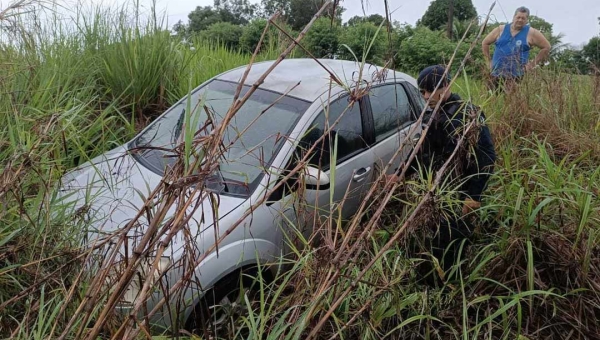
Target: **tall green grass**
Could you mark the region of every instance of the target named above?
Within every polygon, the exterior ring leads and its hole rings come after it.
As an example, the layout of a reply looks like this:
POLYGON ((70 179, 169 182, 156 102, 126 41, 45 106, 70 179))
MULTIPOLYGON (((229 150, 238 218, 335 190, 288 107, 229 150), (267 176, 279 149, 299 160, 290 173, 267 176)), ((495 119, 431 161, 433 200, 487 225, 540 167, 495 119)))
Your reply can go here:
MULTIPOLYGON (((85 214, 68 216, 62 213, 64 207, 52 205, 55 182, 64 172, 104 152, 123 144, 144 126, 189 91, 190 84, 194 87, 214 76, 231 68, 247 64, 251 55, 199 40, 184 42, 170 35, 162 23, 152 18, 145 22, 137 21, 126 8, 113 12, 94 8, 77 12, 74 25, 66 26, 54 16, 48 16, 48 22, 22 15, 18 33, 0 45, 0 282, 0 337, 11 336, 23 339, 42 338, 59 331, 57 313, 61 308, 68 310, 74 307, 61 304, 67 294, 81 295, 80 290, 70 291, 69 283, 77 277, 82 260, 78 247, 85 214)), ((278 54, 276 50, 268 50, 258 56, 259 60, 271 59, 278 54)))
MULTIPOLYGON (((430 234, 426 225, 415 225, 399 244, 391 249, 371 267, 361 280, 354 281, 358 274, 402 224, 429 183, 425 172, 409 181, 405 193, 399 192, 386 215, 384 224, 365 244, 358 262, 343 265, 331 262, 338 250, 324 246, 313 248, 309 244, 297 249, 292 268, 264 290, 268 293, 245 321, 254 338, 268 338, 305 339, 312 327, 327 311, 340 291, 352 286, 352 292, 335 311, 317 338, 388 339, 422 338, 427 339, 563 339, 570 336, 581 339, 596 339, 599 333, 596 317, 600 311, 599 289, 600 203, 597 199, 600 188, 598 162, 590 160, 588 151, 565 155, 541 137, 546 130, 541 129, 526 136, 511 135, 497 144, 499 155, 498 168, 492 179, 485 206, 477 213, 481 218, 473 245, 461 245, 459 261, 445 273, 428 254, 415 256, 430 251, 424 241, 430 234), (424 283, 416 269, 423 262, 432 261, 433 275, 438 277, 438 285, 434 287, 424 283), (338 269, 343 273, 330 289, 322 290, 331 272, 338 269), (286 294, 280 293, 284 286, 294 287, 286 294)), ((440 189, 438 200, 452 200, 453 183, 440 189)), ((500 110, 490 124, 495 125, 508 123, 500 110)), ((497 99, 490 99, 487 105, 489 109, 497 99)), ((547 120, 557 120, 562 118, 548 115, 547 120)), ((515 100, 504 96, 507 103, 515 100)), ((319 226, 325 230, 331 226, 319 226)))
MULTIPOLYGON (((598 107, 593 79, 570 76, 550 71, 542 71, 528 76, 516 92, 491 95, 479 81, 464 78, 455 86, 455 91, 479 104, 486 113, 493 133, 499 158, 483 207, 476 213, 480 218, 472 245, 461 244, 458 262, 445 272, 432 256, 426 240, 432 235, 426 224, 415 224, 401 241, 376 261, 361 280, 355 280, 359 273, 403 223, 430 185, 433 174, 426 170, 409 181, 404 189, 396 194, 378 230, 364 244, 358 261, 341 264, 332 260, 341 249, 331 246, 331 241, 316 247, 308 242, 295 250, 292 268, 262 290, 267 293, 244 321, 253 338, 305 339, 312 329, 346 288, 352 287, 351 292, 333 313, 317 338, 386 339, 422 338, 427 339, 562 339, 570 337, 595 340, 600 334, 596 320, 600 309, 600 242, 600 202, 597 198, 600 191, 598 159, 596 154, 585 147, 589 141, 598 141, 596 126, 598 107), (425 284, 418 267, 428 261, 437 285, 425 284), (339 270, 341 274, 331 286, 327 283, 332 273, 339 270), (579 110, 571 115, 566 111, 555 110, 563 103, 563 110, 579 110), (284 287, 293 287, 283 294, 284 287)), ((436 193, 438 207, 453 208, 456 183, 446 182, 436 193)), ((356 240, 353 235, 345 235, 335 220, 316 227, 321 234, 356 240)), ((438 214, 434 208, 427 213, 438 214)))
MULTIPOLYGON (((470 79, 459 80, 455 90, 484 108, 495 138, 499 157, 484 206, 478 213, 482 219, 473 246, 463 246, 460 261, 445 274, 428 253, 425 241, 429 235, 418 225, 371 267, 359 282, 354 279, 407 218, 434 175, 425 171, 412 179, 397 193, 376 233, 363 241, 360 258, 344 267, 331 289, 322 291, 336 250, 305 241, 288 261, 291 269, 270 282, 262 282, 259 304, 248 303, 251 313, 241 321, 250 332, 249 338, 303 339, 331 305, 340 291, 353 286, 352 292, 333 314, 319 338, 370 339, 515 339, 534 338, 557 339, 593 339, 598 337, 597 317, 600 313, 600 225, 599 114, 598 88, 593 78, 543 71, 529 75, 515 93, 491 95, 481 82, 470 79), (417 270, 420 263, 431 261, 440 282, 436 287, 425 286, 417 270)), ((115 13, 96 9, 78 13, 75 28, 65 29, 58 21, 45 23, 46 30, 29 30, 13 45, 0 45, 0 302, 0 336, 21 339, 54 338, 77 306, 64 304, 66 296, 76 295, 75 303, 81 300, 85 284, 70 286, 80 273, 79 231, 85 223, 84 212, 73 217, 62 214, 60 205, 51 205, 54 183, 63 172, 130 139, 136 132, 176 100, 186 95, 190 88, 222 72, 247 63, 251 55, 196 39, 184 43, 165 31, 160 20, 132 21, 133 13, 123 8, 115 13)), ((455 183, 446 183, 437 191, 440 205, 451 208, 455 183)), ((317 226, 335 234, 344 232, 333 216, 330 225, 317 226)), ((276 59, 280 52, 275 48, 258 55, 258 60, 276 59)))

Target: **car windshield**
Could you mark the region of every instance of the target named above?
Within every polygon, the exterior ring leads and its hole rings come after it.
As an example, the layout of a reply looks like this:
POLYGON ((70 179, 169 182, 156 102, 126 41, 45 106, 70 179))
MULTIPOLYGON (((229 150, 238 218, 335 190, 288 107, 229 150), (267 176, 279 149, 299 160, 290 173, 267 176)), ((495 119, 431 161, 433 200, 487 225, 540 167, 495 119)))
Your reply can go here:
MULTIPOLYGON (((211 176, 219 180, 208 180, 206 184, 211 189, 220 191, 225 194, 247 196, 254 190, 283 143, 310 103, 269 91, 257 89, 232 119, 223 136, 223 145, 227 148, 219 165, 219 173, 211 176)), ((195 124, 194 133, 207 124, 209 115, 215 127, 220 125, 233 102, 234 97, 238 84, 219 80, 213 80, 172 107, 169 111, 154 122, 140 135, 134 141, 133 146, 140 151, 133 154, 145 166, 162 176, 167 166, 173 165, 175 161, 174 154, 171 150, 177 145, 187 120, 195 124), (188 107, 193 113, 186 118, 188 107), (190 105, 186 102, 190 98, 190 105)), ((244 96, 250 88, 244 85, 239 98, 244 96)))

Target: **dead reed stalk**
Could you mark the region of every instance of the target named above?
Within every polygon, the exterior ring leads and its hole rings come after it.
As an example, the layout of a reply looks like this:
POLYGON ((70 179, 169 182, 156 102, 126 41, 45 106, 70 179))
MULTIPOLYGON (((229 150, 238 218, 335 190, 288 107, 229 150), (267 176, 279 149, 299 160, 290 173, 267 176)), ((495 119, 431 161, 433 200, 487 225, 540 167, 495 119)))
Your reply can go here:
MULTIPOLYGON (((200 204, 191 204, 210 198, 203 192, 203 185, 198 185, 188 196, 185 187, 178 190, 171 189, 179 187, 174 184, 191 175, 190 171, 198 171, 200 175, 195 177, 195 183, 201 183, 206 176, 214 171, 214 167, 223 151, 221 147, 221 140, 226 127, 237 112, 264 80, 279 63, 289 55, 294 48, 301 40, 317 18, 332 4, 328 0, 305 28, 272 65, 251 87, 242 99, 238 99, 244 80, 248 74, 258 50, 254 54, 236 93, 234 102, 229 110, 220 126, 215 127, 217 132, 194 142, 205 150, 204 165, 194 164, 186 173, 182 168, 183 164, 180 160, 173 171, 166 176, 161 185, 148 197, 144 206, 133 220, 125 228, 123 235, 133 227, 155 198, 160 198, 160 204, 154 216, 149 220, 150 224, 144 235, 128 258, 127 265, 102 309, 91 330, 85 332, 85 338, 92 339, 96 337, 107 322, 109 315, 133 278, 137 268, 153 249, 157 249, 156 259, 152 266, 154 271, 158 265, 158 260, 164 251, 170 239, 186 224, 193 213, 189 214, 186 210, 190 207, 197 210, 200 204), (173 219, 164 227, 159 227, 166 216, 168 209, 177 202, 181 202, 173 219), (167 236, 159 242, 163 236, 167 236)), ((131 339, 135 338, 140 330, 148 328, 148 319, 161 308, 170 296, 185 286, 193 273, 193 269, 184 275, 178 284, 171 288, 167 295, 153 310, 149 312, 145 320, 141 321, 136 320, 136 314, 148 297, 152 273, 152 269, 148 274, 141 293, 134 303, 135 307, 127 321, 121 325, 114 337, 131 339)), ((210 253, 214 250, 218 250, 219 243, 233 231, 246 216, 244 216, 239 222, 223 233, 206 253, 195 259, 194 264, 190 264, 190 268, 195 268, 210 253)), ((108 258, 108 265, 112 264, 117 257, 117 253, 124 244, 125 238, 119 238, 108 258)), ((97 287, 101 287, 106 276, 100 274, 92 283, 90 291, 100 292, 97 287)), ((80 305, 79 310, 90 312, 85 306, 98 299, 96 292, 88 296, 88 300, 80 305)), ((85 322, 80 327, 78 334, 83 337, 85 322)), ((63 332, 60 338, 64 338, 69 332, 69 326, 63 332)), ((75 315, 68 324, 73 325, 76 318, 75 315)), ((268 22, 273 25, 274 17, 268 22)), ((219 227, 215 218, 215 228, 219 227)), ((253 213, 251 208, 248 214, 253 213)), ((263 38, 266 31, 268 26, 263 33, 263 38)))
MULTIPOLYGON (((390 240, 364 268, 356 278, 361 279, 365 274, 382 255, 388 249, 401 237, 409 224, 413 222, 425 205, 429 203, 433 192, 445 176, 445 171, 456 154, 458 147, 453 154, 440 170, 437 174, 435 182, 428 192, 422 199, 413 212, 403 225, 390 240)), ((366 239, 381 216, 386 205, 392 197, 394 190, 398 187, 399 183, 387 183, 381 192, 386 193, 384 198, 378 202, 379 208, 363 228, 364 230, 357 240, 366 239)), ((336 281, 342 267, 352 254, 356 256, 359 254, 360 241, 347 251, 340 251, 333 261, 332 274, 329 279, 323 285, 319 291, 324 292, 336 281), (346 255, 345 259, 340 261, 342 254, 346 255)), ((441 103, 439 101, 434 109, 434 113, 425 128, 419 141, 406 162, 401 165, 402 170, 399 181, 403 181, 410 164, 421 147, 430 125, 439 111, 441 103)), ((353 284, 341 294, 338 296, 328 311, 311 331, 308 337, 310 339, 315 338, 317 334, 334 311, 351 291, 353 284)), ((352 234, 354 229, 358 227, 360 221, 360 217, 364 214, 370 198, 378 188, 373 187, 368 193, 361 206, 353 219, 347 234, 352 234)), ((477 37, 471 45, 469 50, 462 62, 459 70, 463 68, 469 56, 482 34, 485 24, 481 28, 477 37)), ((340 249, 345 249, 350 239, 346 237, 340 249)), ((452 56, 444 74, 447 74, 455 56, 452 56)), ((495 2, 491 7, 486 18, 485 23, 489 20, 490 13, 495 5, 495 2)), ((415 126, 421 122, 424 116, 425 111, 423 111, 415 126)), ((460 70, 453 78, 450 85, 455 81, 460 73, 460 70)), ((465 136, 464 134, 458 144, 461 146, 465 136)), ((437 85, 435 91, 441 86, 441 81, 437 85)), ((387 171, 384 169, 381 176, 387 171)), ((449 85, 446 91, 449 91, 449 85)), ((391 162, 386 168, 390 166, 391 162)))

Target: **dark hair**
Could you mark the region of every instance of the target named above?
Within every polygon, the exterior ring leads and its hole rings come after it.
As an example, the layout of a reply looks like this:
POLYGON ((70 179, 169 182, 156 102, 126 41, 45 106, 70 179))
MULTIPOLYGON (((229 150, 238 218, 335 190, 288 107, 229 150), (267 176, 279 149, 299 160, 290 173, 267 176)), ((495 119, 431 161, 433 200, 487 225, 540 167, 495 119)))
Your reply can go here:
POLYGON ((417 82, 419 89, 425 90, 429 92, 433 92, 439 82, 442 81, 440 88, 446 86, 450 83, 450 76, 449 72, 444 78, 444 73, 447 68, 442 65, 434 65, 426 68, 421 71, 418 77, 417 82))
POLYGON ((518 13, 526 13, 528 18, 530 14, 530 10, 527 7, 523 6, 522 6, 518 8, 517 9, 515 12, 515 16, 518 13))

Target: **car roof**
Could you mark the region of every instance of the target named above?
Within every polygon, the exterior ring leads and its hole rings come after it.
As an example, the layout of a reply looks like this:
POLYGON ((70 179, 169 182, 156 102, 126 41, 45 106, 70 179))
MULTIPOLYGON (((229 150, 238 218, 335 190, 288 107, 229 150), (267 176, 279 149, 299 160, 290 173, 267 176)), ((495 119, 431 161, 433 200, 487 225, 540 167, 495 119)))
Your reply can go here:
MULTIPOLYGON (((289 95, 312 103, 329 90, 330 85, 338 87, 330 81, 330 76, 323 66, 336 75, 338 79, 346 85, 351 86, 355 85, 360 69, 361 64, 353 61, 326 59, 318 59, 322 66, 313 59, 284 59, 266 78, 259 88, 281 93, 289 93, 289 95)), ((272 60, 253 64, 244 84, 249 85, 255 84, 275 61, 272 60)), ((242 66, 219 75, 216 79, 235 82, 240 82, 246 70, 246 66, 242 66)), ((394 72, 397 80, 410 82, 416 87, 416 82, 414 78, 402 72, 387 70, 386 79, 394 79, 394 72)), ((365 64, 362 78, 371 82, 375 72, 381 71, 383 67, 365 64)))

